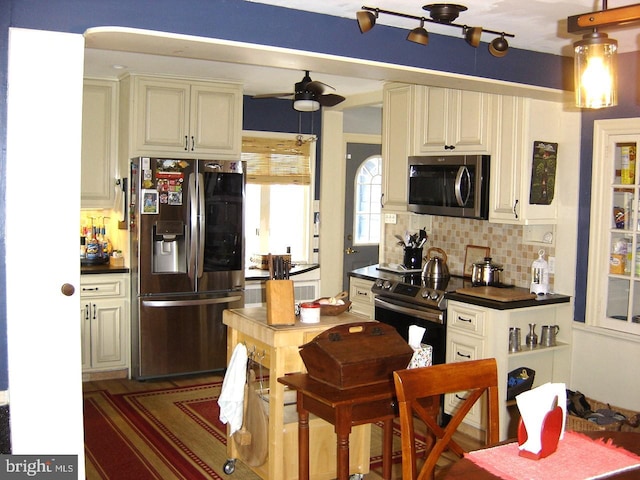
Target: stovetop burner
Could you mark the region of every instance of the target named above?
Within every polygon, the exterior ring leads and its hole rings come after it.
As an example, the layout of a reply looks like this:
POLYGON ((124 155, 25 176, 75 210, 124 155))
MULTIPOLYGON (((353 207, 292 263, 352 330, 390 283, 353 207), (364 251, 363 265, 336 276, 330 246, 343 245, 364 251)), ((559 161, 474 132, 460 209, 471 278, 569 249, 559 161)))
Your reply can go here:
POLYGON ((389 280, 379 279, 375 281, 371 291, 377 295, 382 297, 393 298, 412 304, 435 308, 441 310, 446 310, 446 303, 445 294, 464 287, 468 287, 472 286, 471 280, 466 278, 455 276, 451 276, 447 278, 427 279, 422 277, 421 273, 415 273, 398 276, 398 280, 389 280))

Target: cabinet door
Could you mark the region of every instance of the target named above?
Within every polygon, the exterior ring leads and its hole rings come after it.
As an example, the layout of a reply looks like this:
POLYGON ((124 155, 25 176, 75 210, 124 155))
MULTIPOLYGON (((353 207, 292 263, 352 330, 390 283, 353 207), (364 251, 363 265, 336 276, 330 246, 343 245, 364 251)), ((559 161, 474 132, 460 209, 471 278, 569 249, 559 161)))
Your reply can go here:
POLYGON ((588 324, 604 327, 608 329, 640 335, 640 178, 635 157, 640 146, 640 119, 622 119, 597 121, 594 130, 594 144, 588 277, 586 319, 588 324))
POLYGON ((238 159, 241 149, 241 139, 242 93, 240 87, 218 85, 214 87, 195 85, 191 89, 190 128, 189 149, 200 156, 207 153, 212 154, 217 154, 218 158, 226 156, 238 159))
POLYGON ((81 208, 113 208, 115 193, 115 169, 117 158, 117 83, 112 81, 94 80, 85 80, 83 90, 82 144, 81 157, 81 208))
POLYGON ((370 291, 373 285, 373 281, 366 280, 352 277, 350 280, 350 291, 349 297, 352 303, 351 309, 351 313, 363 315, 370 319, 374 319, 374 312, 373 293, 370 291))
POLYGON ((408 159, 412 137, 412 122, 414 98, 414 87, 407 85, 392 85, 385 87, 383 94, 383 124, 382 128, 383 176, 383 207, 385 211, 407 211, 407 204, 408 159))
POLYGON ((167 153, 171 152, 184 153, 188 151, 189 130, 188 132, 190 100, 190 84, 169 80, 155 80, 138 77, 135 102, 136 142, 136 150, 140 155, 146 152, 167 153))
POLYGON ((81 300, 80 316, 81 326, 81 359, 82 371, 88 371, 91 367, 91 319, 92 305, 89 300, 81 300))
POLYGON ((415 132, 415 144, 413 148, 413 154, 452 153, 485 153, 489 151, 490 134, 491 95, 484 93, 449 89, 437 87, 417 87, 416 99, 415 132))
POLYGON ((494 144, 495 148, 491 158, 490 173, 490 202, 489 221, 497 223, 520 223, 520 190, 522 171, 522 164, 519 160, 519 148, 523 141, 523 118, 525 110, 525 101, 522 97, 502 96, 498 100, 498 114, 495 119, 496 124, 494 144))
POLYGON ((124 327, 125 309, 128 302, 121 300, 96 300, 91 303, 91 366, 96 369, 108 367, 121 366, 126 366, 126 357, 125 336, 124 327))

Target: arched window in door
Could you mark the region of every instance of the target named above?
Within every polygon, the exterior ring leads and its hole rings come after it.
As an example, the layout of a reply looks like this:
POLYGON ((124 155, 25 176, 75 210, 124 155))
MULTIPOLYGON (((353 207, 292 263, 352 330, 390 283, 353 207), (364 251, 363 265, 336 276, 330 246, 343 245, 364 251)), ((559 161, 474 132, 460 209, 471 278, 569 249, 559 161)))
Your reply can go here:
POLYGON ((382 159, 380 155, 375 155, 366 159, 359 167, 355 175, 354 204, 354 244, 378 244, 380 240, 381 194, 381 188, 382 176, 381 178, 382 159))

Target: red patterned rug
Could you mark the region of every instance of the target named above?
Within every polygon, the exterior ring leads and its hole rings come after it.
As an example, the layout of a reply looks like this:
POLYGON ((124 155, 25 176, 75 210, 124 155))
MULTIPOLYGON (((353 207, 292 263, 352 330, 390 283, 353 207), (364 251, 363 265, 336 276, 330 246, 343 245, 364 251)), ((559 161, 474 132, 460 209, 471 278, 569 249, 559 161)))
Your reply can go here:
MULTIPOLYGON (((84 394, 85 452, 87 479, 135 479, 139 480, 154 479, 227 479, 250 480, 260 478, 240 461, 236 462, 234 475, 229 476, 223 473, 226 456, 226 428, 219 420, 217 400, 223 381, 217 381, 200 385, 114 395, 104 391, 92 391, 84 394)), ((379 425, 372 428, 372 446, 371 469, 379 473, 381 469, 380 443, 381 429, 379 425)), ((394 424, 394 463, 401 463, 401 457, 398 426, 394 424)), ((424 443, 420 442, 418 448, 423 450, 424 443)))

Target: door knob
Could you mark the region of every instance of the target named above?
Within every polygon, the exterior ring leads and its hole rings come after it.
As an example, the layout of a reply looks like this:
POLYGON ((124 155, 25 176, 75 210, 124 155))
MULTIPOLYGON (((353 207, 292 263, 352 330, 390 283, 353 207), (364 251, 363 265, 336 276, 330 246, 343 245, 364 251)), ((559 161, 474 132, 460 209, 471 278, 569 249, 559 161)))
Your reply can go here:
POLYGON ((355 253, 358 253, 358 250, 355 250, 350 247, 346 249, 345 252, 348 255, 355 253))
POLYGON ((61 286, 61 291, 63 295, 67 296, 71 296, 74 294, 75 290, 74 286, 68 283, 66 283, 61 286))

